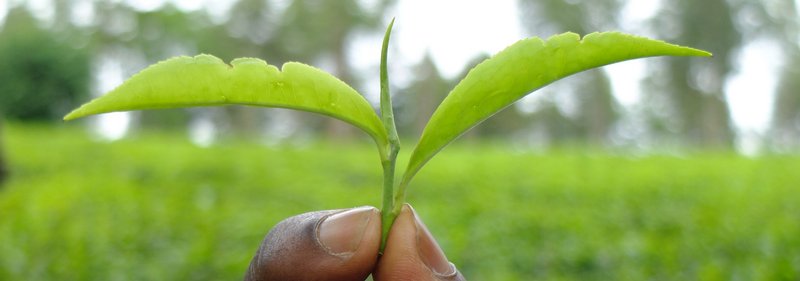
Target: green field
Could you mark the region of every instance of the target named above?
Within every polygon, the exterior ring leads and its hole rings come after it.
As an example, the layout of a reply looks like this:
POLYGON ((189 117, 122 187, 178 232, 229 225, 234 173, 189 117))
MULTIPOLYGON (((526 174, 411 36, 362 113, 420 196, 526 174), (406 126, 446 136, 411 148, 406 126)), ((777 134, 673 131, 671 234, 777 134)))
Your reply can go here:
MULTIPOLYGON (((461 141, 441 153, 419 175, 410 188, 408 198, 434 233, 450 258, 470 280, 800 280, 800 156, 767 156, 749 158, 727 153, 646 156, 573 149, 544 152, 521 151, 499 145, 461 141)), ((267 146, 254 141, 230 140, 208 148, 194 146, 182 135, 149 133, 114 142, 97 141, 78 126, 24 126, 9 124, 4 126, 4 147, 14 175, 0 191, 0 280, 240 280, 263 235, 282 218, 307 211, 379 204, 381 177, 377 155, 366 138, 353 143, 310 143, 267 146)))

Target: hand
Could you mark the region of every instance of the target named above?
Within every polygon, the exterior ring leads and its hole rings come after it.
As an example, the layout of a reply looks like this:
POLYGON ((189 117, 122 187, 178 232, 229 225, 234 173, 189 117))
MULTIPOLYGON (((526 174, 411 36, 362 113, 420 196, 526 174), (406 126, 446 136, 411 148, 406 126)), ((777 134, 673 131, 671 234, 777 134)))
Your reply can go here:
POLYGON ((450 263, 424 224, 414 212, 410 205, 405 204, 397 218, 389 234, 386 247, 383 256, 378 256, 381 234, 380 212, 375 207, 363 207, 351 209, 320 211, 307 213, 288 218, 277 225, 267 234, 252 261, 245 277, 245 281, 278 280, 324 280, 328 281, 341 280, 365 280, 370 273, 376 281, 415 280, 424 281, 448 281, 465 280, 452 263, 450 263))

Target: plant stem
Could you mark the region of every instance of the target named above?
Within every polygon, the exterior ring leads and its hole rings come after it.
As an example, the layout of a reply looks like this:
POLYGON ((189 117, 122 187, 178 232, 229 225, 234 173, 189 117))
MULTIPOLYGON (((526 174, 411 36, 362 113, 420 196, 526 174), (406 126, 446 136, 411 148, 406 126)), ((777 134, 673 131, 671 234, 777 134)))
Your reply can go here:
POLYGON ((381 118, 388 134, 389 146, 389 153, 388 158, 382 161, 383 171, 384 176, 383 191, 382 222, 382 236, 380 250, 381 254, 385 247, 386 241, 390 229, 399 212, 398 206, 402 204, 402 200, 398 203, 397 199, 394 193, 396 160, 400 147, 399 138, 397 132, 394 118, 389 86, 387 63, 388 44, 394 22, 393 18, 386 30, 383 42, 381 53, 380 80, 381 96, 380 102, 381 118))
POLYGON ((391 149, 389 160, 383 162, 384 183, 383 190, 383 205, 381 209, 382 217, 382 231, 380 253, 383 253, 388 235, 390 229, 395 219, 399 213, 399 209, 402 205, 402 201, 398 203, 393 193, 394 187, 394 179, 395 161, 398 149, 391 149))

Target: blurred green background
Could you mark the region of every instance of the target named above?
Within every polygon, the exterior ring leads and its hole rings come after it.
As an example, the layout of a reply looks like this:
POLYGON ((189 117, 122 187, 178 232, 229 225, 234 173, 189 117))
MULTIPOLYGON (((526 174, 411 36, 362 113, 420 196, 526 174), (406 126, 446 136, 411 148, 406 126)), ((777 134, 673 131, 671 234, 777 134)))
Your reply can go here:
POLYGON ((616 29, 713 51, 714 59, 660 58, 582 73, 555 84, 505 110, 471 131, 429 163, 410 187, 408 201, 413 204, 451 259, 470 280, 800 280, 800 46, 796 0, 623 1, 597 0, 442 1, 434 3, 394 0, 302 1, 202 1, 0 0, 0 280, 240 280, 263 235, 279 220, 306 211, 380 204, 380 164, 368 137, 343 123, 314 115, 285 110, 238 107, 201 108, 110 114, 64 124, 60 119, 70 109, 109 90, 148 65, 175 55, 215 54, 225 60, 252 55, 276 65, 296 60, 319 66, 353 85, 373 103, 377 102, 377 63, 383 28, 394 15, 398 17, 390 58, 395 103, 405 157, 438 103, 469 68, 490 54, 513 42, 491 36, 504 33, 516 39, 572 31, 582 33, 616 29), (465 54, 454 64, 448 53, 465 54), (429 45, 425 42, 451 42, 447 45, 429 45))

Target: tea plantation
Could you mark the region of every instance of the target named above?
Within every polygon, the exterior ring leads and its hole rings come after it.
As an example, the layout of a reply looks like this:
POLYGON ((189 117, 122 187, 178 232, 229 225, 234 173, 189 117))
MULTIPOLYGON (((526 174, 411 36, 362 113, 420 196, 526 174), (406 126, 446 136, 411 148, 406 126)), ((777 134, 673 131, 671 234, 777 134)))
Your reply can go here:
MULTIPOLYGON (((451 259, 470 280, 800 280, 800 156, 763 156, 752 158, 721 152, 640 155, 587 149, 562 149, 534 152, 486 142, 459 141, 432 160, 411 185, 408 197, 451 259)), ((9 123, 3 127, 3 147, 13 175, 0 190, 0 280, 240 280, 263 235, 282 218, 308 211, 380 204, 381 169, 373 145, 364 137, 352 142, 309 142, 265 145, 255 140, 227 140, 206 148, 191 144, 183 134, 141 133, 115 143, 95 139, 80 126, 24 126, 9 123)))

